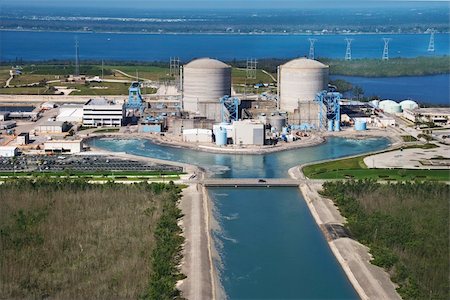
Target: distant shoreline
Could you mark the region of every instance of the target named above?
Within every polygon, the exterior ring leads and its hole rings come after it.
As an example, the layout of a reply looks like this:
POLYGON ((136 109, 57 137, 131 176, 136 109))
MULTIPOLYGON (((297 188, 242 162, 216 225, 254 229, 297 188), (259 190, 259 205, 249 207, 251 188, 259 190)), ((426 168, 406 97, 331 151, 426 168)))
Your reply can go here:
MULTIPOLYGON (((148 35, 225 35, 248 36, 288 36, 327 36, 340 35, 344 36, 369 35, 429 35, 429 33, 401 32, 403 33, 393 32, 370 32, 332 33, 321 33, 313 32, 309 33, 283 32, 261 32, 263 33, 255 32, 185 32, 166 32, 150 31, 146 32, 138 31, 99 31, 67 30, 51 30, 16 29, 0 28, 0 32, 30 32, 53 33, 65 33, 88 34, 125 34, 148 35)), ((450 32, 439 32, 438 34, 449 34, 450 32)))

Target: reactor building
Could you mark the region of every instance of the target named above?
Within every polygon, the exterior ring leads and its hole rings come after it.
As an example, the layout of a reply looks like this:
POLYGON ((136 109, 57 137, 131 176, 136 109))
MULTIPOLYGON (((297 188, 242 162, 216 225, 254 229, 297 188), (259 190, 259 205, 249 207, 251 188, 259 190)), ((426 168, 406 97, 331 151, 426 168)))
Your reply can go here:
POLYGON ((226 95, 231 96, 231 87, 232 83, 231 74, 231 66, 217 60, 208 58, 200 58, 192 61, 181 68, 181 81, 182 101, 183 109, 194 115, 204 117, 218 121, 221 121, 221 107, 220 98, 226 95))
POLYGON ((290 61, 278 67, 278 110, 287 112, 289 124, 306 124, 312 127, 318 128, 319 124, 319 120, 320 104, 315 100, 318 93, 328 88, 329 67, 315 60, 304 58, 299 58, 290 61))

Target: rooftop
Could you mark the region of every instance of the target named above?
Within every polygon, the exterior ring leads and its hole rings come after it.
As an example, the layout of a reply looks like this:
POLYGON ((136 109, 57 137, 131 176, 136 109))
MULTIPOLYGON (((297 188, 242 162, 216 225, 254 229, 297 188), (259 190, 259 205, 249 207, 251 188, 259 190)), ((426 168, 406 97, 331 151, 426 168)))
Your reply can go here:
POLYGON ((197 68, 202 69, 200 68, 213 69, 219 69, 230 68, 230 66, 218 60, 213 59, 209 58, 199 58, 201 59, 197 59, 190 62, 183 67, 188 68, 197 68))
POLYGON ((116 102, 112 100, 108 100, 104 98, 98 98, 96 99, 91 99, 84 105, 117 105, 117 103, 116 102))
POLYGON ((284 68, 308 69, 323 69, 328 68, 330 67, 318 61, 302 57, 302 58, 295 59, 288 62, 281 66, 284 68))

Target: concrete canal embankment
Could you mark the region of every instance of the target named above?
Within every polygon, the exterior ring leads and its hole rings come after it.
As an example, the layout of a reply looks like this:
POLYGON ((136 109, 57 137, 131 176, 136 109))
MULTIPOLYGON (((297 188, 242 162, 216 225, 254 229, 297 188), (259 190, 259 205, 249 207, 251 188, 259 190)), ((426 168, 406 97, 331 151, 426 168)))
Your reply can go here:
POLYGON ((370 263, 372 257, 369 251, 370 249, 350 237, 347 231, 343 230, 346 220, 340 213, 338 209, 334 204, 332 200, 322 197, 319 192, 322 188, 322 183, 306 179, 301 170, 302 165, 289 169, 289 175, 294 179, 301 180, 300 189, 302 194, 316 222, 327 238, 329 247, 341 265, 351 283, 361 299, 402 299, 396 291, 396 287, 392 282, 389 275, 385 270, 370 263))

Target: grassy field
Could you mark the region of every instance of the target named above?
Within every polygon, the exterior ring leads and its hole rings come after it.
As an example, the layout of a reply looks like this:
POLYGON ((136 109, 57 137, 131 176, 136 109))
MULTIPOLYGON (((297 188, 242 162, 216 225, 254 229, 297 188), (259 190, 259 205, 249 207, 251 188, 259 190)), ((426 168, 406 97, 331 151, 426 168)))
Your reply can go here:
POLYGON ((0 94, 17 95, 45 95, 52 94, 54 93, 50 91, 48 87, 17 87, 19 88, 12 87, 8 87, 10 88, 0 88, 0 94))
POLYGON ((450 181, 450 172, 447 170, 430 170, 408 169, 369 169, 363 161, 365 156, 360 156, 352 158, 344 159, 321 163, 310 165, 303 168, 304 175, 312 179, 365 179, 382 180, 405 181, 423 180, 440 181, 450 181))
POLYGON ((323 195, 334 200, 340 211, 347 220, 347 226, 355 239, 368 246, 374 258, 372 263, 386 269, 389 273, 393 281, 399 284, 398 293, 405 299, 449 299, 449 200, 450 188, 447 184, 433 183, 379 184, 373 181, 329 182, 324 184, 323 195))
POLYGON ((177 268, 181 244, 180 229, 176 224, 181 216, 176 204, 179 198, 180 189, 174 185, 158 184, 136 184, 132 185, 110 184, 89 184, 83 181, 55 180, 46 179, 35 181, 18 180, 0 185, 0 193, 2 197, 0 204, 0 298, 111 299, 172 299, 179 294, 175 287, 175 282, 182 277, 177 268))

